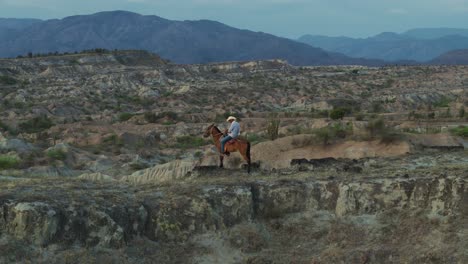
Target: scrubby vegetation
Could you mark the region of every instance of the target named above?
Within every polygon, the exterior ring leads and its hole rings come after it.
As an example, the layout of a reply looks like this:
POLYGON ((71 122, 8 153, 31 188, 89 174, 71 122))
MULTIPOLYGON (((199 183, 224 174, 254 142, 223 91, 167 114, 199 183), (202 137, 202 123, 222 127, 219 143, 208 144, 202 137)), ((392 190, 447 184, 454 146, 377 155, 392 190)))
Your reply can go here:
POLYGON ((451 129, 450 131, 455 135, 463 137, 468 137, 468 126, 459 126, 459 127, 451 129))
POLYGON ((397 141, 403 138, 403 135, 394 129, 386 125, 384 119, 380 118, 378 118, 370 120, 366 127, 366 129, 369 134, 370 139, 379 139, 383 142, 386 143, 390 143, 396 141, 397 141))
POLYGON ((267 135, 270 140, 274 140, 278 138, 279 134, 279 130, 280 120, 278 119, 270 119, 268 123, 267 130, 267 135))
POLYGON ((20 132, 33 133, 37 133, 45 130, 48 129, 54 125, 54 124, 51 119, 44 115, 36 117, 35 117, 27 121, 20 123, 19 126, 20 132))
POLYGON ((200 137, 194 136, 181 136, 176 138, 176 143, 174 147, 179 148, 186 149, 190 148, 194 148, 202 146, 209 144, 209 142, 200 137))
POLYGON ((316 136, 320 143, 324 144, 328 144, 338 139, 343 139, 353 134, 353 127, 351 123, 347 123, 345 124, 341 123, 337 123, 337 124, 330 125, 326 127, 314 130, 313 133, 316 136))
POLYGON ((183 121, 183 118, 179 116, 179 114, 175 112, 171 111, 167 111, 165 112, 164 112, 157 114, 150 112, 146 112, 144 115, 144 119, 149 123, 157 123, 161 120, 164 120, 164 122, 170 122, 171 124, 178 121, 183 121))
POLYGON ((452 101, 451 99, 446 97, 443 97, 437 101, 432 105, 435 107, 448 107, 450 102, 452 101))
POLYGON ((16 168, 19 166, 20 162, 19 158, 15 156, 9 155, 0 155, 0 170, 11 169, 16 168))
POLYGON ((346 109, 342 108, 335 108, 337 109, 333 109, 330 113, 330 118, 334 120, 343 119, 346 113, 346 109))
POLYGON ((66 158, 66 154, 63 150, 57 149, 54 149, 47 151, 47 157, 51 159, 52 160, 65 160, 66 158))
POLYGON ((135 115, 131 113, 123 112, 125 113, 120 113, 118 117, 119 121, 122 122, 128 121, 130 119, 135 115))
POLYGON ((5 75, 1 75, 0 78, 0 84, 9 85, 13 85, 18 83, 18 82, 15 78, 5 75))

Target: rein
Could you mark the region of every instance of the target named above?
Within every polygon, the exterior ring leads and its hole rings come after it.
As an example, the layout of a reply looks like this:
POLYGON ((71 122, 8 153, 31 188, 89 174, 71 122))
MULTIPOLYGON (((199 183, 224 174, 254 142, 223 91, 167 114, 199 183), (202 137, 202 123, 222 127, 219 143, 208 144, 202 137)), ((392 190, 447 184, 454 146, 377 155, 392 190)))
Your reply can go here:
POLYGON ((213 133, 213 128, 214 130, 215 126, 213 126, 210 131, 213 136, 223 135, 223 133, 222 132, 218 133, 217 134, 213 133))

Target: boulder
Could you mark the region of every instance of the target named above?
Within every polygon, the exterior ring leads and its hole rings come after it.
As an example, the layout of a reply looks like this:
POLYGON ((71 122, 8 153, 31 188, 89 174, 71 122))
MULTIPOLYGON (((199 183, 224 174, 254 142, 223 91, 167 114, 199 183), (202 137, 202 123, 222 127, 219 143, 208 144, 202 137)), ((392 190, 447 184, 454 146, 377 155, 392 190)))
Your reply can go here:
POLYGON ((31 151, 34 149, 34 146, 31 144, 23 141, 19 139, 8 139, 4 137, 3 137, 0 132, 0 151, 14 151, 19 153, 23 153, 31 151))

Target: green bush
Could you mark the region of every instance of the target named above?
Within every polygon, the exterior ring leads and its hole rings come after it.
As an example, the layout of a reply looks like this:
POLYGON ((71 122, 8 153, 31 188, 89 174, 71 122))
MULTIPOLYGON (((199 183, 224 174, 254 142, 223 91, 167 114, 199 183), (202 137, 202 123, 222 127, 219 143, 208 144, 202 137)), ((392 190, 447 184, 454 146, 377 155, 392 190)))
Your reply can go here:
POLYGON ((460 126, 456 128, 454 128, 450 130, 451 132, 452 133, 458 136, 464 137, 468 137, 468 126, 460 126))
POLYGON ((247 133, 245 137, 247 141, 248 141, 253 145, 254 145, 267 140, 266 138, 258 134, 254 133, 247 133))
POLYGON ((8 131, 9 129, 9 127, 0 120, 0 129, 4 131, 8 131))
POLYGON ((270 120, 267 127, 267 133, 268 137, 270 140, 274 140, 278 138, 279 134, 279 130, 280 120, 278 119, 270 119, 270 120))
POLYGON ((442 98, 433 104, 434 107, 448 107, 450 102, 452 101, 449 98, 445 97, 442 98))
POLYGON ((381 140, 381 142, 386 143, 390 143, 402 139, 403 135, 392 128, 391 127, 387 127, 384 120, 380 118, 376 119, 374 119, 370 121, 366 127, 371 139, 377 138, 381 140))
POLYGON ((343 119, 346 113, 346 110, 342 108, 335 108, 337 109, 333 109, 330 113, 330 118, 333 120, 343 119))
POLYGON ((145 113, 144 114, 144 119, 149 123, 157 123, 158 119, 159 119, 157 115, 151 112, 147 112, 145 113))
POLYGON ((65 160, 67 155, 66 154, 63 150, 57 149, 53 149, 46 152, 47 156, 47 157, 53 160, 65 160))
POLYGON ((37 133, 45 130, 48 129, 54 125, 54 123, 48 117, 44 115, 44 116, 35 117, 32 119, 19 124, 19 127, 21 132, 32 133, 37 133))
POLYGON ((355 116, 356 121, 363 121, 365 117, 366 116, 362 113, 357 113, 355 116))
POLYGON ((461 118, 465 117, 466 112, 465 114, 465 108, 463 107, 462 106, 459 110, 459 117, 461 118))
POLYGON ((0 75, 0 84, 11 85, 13 85, 19 82, 14 78, 9 76, 2 75, 1 77, 0 75))
POLYGON ((203 156, 203 152, 199 151, 197 151, 194 153, 194 157, 197 158, 201 158, 203 156))
POLYGON ((119 121, 122 122, 128 121, 128 120, 134 116, 134 114, 125 112, 124 113, 120 113, 118 117, 119 121))
POLYGON ((119 135, 113 134, 112 135, 105 137, 103 140, 104 145, 111 146, 119 146, 119 147, 124 145, 122 139, 117 136, 119 135))
POLYGON ((376 119, 369 121, 368 126, 367 124, 366 129, 369 133, 372 138, 377 137, 375 136, 381 135, 385 132, 386 128, 386 127, 385 123, 383 119, 379 118, 380 119, 376 119))
POLYGON ((324 118, 329 117, 329 111, 327 110, 319 110, 317 111, 313 110, 312 113, 313 111, 313 116, 319 118, 324 118))
POLYGON ((209 143, 202 138, 194 136, 182 136, 176 138, 177 143, 175 147, 180 148, 184 148, 182 149, 189 148, 194 148, 206 145, 209 143))
POLYGON ((313 133, 321 143, 325 144, 329 144, 333 140, 346 138, 348 136, 353 134, 353 128, 351 123, 345 125, 343 124, 337 124, 318 129, 316 129, 313 133))
POLYGON ((371 109, 372 113, 380 113, 384 111, 383 105, 381 101, 374 101, 371 105, 371 109))
POLYGON ((3 170, 8 169, 12 169, 17 168, 20 163, 20 161, 16 156, 6 155, 0 155, 0 169, 3 170))

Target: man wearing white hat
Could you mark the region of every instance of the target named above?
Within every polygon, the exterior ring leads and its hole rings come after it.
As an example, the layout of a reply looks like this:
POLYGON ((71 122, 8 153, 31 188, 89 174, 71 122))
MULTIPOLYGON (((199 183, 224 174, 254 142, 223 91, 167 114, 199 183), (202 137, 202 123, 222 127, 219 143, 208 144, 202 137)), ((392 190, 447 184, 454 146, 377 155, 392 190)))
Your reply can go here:
POLYGON ((230 116, 227 118, 227 122, 231 123, 229 130, 227 132, 227 136, 221 139, 221 148, 220 150, 221 154, 228 154, 224 152, 224 147, 226 143, 227 142, 238 137, 240 133, 240 124, 237 122, 235 117, 234 116, 230 116))

